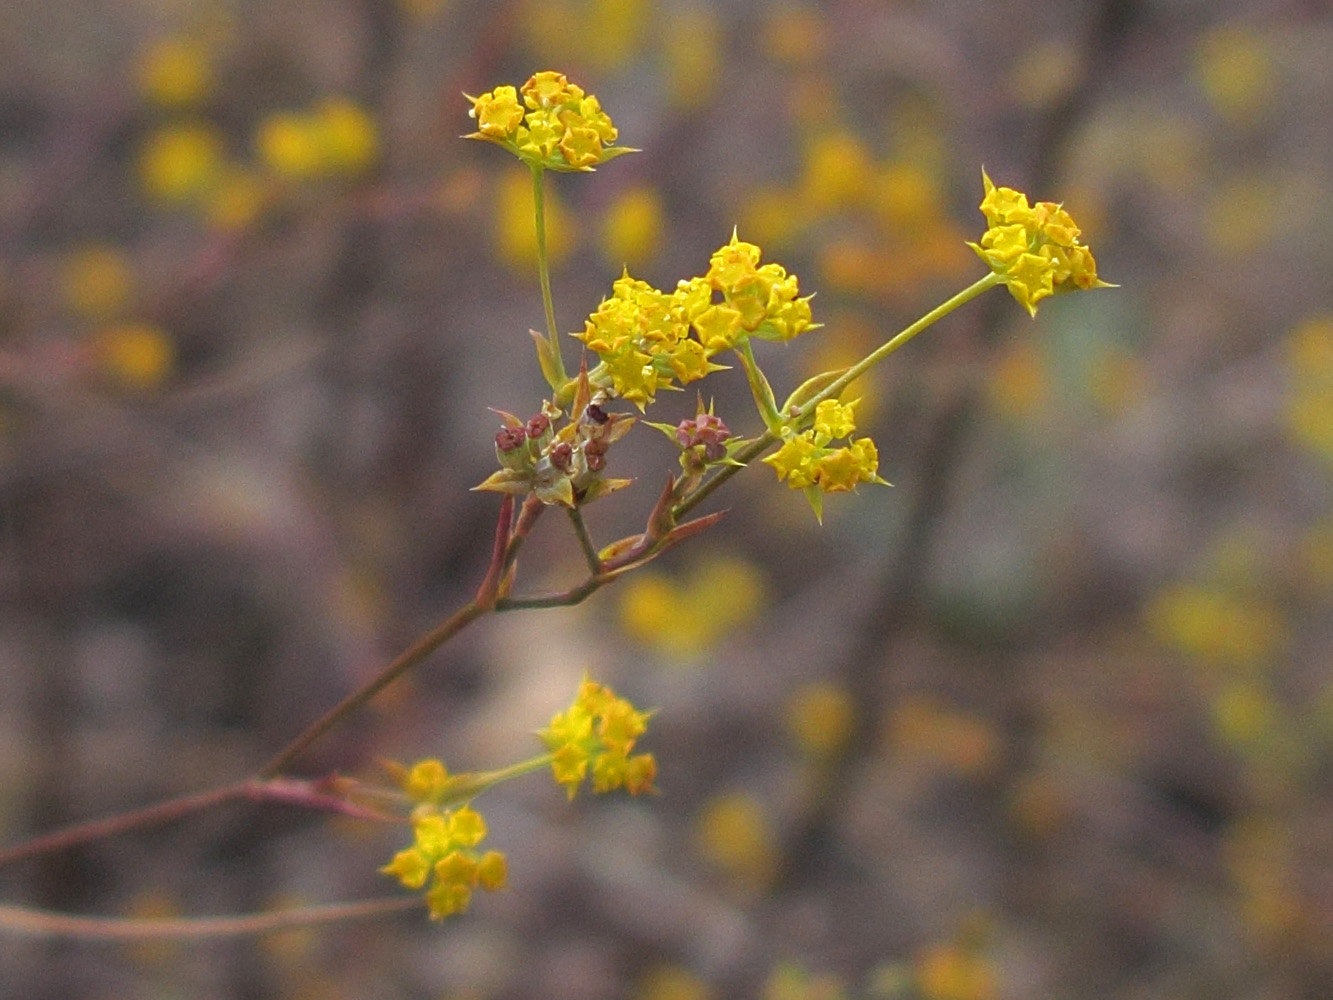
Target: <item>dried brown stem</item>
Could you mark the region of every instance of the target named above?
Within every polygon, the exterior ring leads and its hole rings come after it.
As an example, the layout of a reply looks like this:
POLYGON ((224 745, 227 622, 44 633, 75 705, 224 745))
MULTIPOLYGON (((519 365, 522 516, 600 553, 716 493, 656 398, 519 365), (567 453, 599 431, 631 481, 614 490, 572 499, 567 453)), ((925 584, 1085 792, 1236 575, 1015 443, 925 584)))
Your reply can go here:
POLYGON ((89 917, 10 906, 0 906, 0 930, 32 937, 129 942, 211 939, 254 935, 319 924, 374 917, 421 908, 423 904, 421 898, 396 896, 361 901, 234 916, 154 919, 89 917))

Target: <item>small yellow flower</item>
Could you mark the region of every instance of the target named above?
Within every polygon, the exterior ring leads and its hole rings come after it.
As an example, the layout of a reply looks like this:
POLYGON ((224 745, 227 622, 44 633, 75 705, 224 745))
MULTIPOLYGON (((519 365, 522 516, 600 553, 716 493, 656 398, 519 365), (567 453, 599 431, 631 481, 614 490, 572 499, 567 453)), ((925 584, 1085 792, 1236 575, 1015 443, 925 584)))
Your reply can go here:
POLYGON ((615 695, 612 690, 585 677, 574 702, 568 709, 554 716, 549 726, 538 734, 551 753, 553 777, 565 787, 569 798, 573 799, 585 778, 592 774, 594 792, 601 793, 623 787, 633 795, 651 791, 656 771, 655 761, 651 754, 631 755, 636 741, 645 731, 649 713, 639 711, 628 701, 615 695))
POLYGON ((472 896, 472 889, 464 883, 439 879, 427 892, 425 897, 432 919, 443 919, 444 917, 465 912, 469 908, 472 896))
POLYGON ((403 783, 404 791, 416 802, 427 802, 437 798, 444 788, 448 778, 447 770, 439 759, 425 759, 417 763, 409 770, 403 783))
POLYGON ((694 330, 709 354, 715 354, 735 346, 737 342, 737 336, 741 333, 740 314, 737 310, 721 303, 711 305, 693 321, 694 330))
POLYGON ((820 402, 816 407, 813 427, 817 435, 823 435, 830 440, 849 436, 855 429, 854 408, 859 400, 844 404, 835 399, 827 399, 820 402))
POLYGON ((389 864, 380 869, 381 872, 397 878, 404 887, 416 890, 424 886, 431 870, 431 864, 426 855, 415 847, 397 852, 389 864))
POLYGON ((322 164, 327 171, 353 175, 363 172, 375 162, 379 152, 379 136, 375 121, 366 110, 347 98, 330 98, 321 102, 314 111, 313 119, 317 137, 322 150, 322 164))
POLYGON ((756 273, 761 254, 758 246, 740 240, 734 231, 731 240, 712 255, 709 270, 704 278, 719 292, 734 294, 751 282, 756 273))
POLYGON ((488 891, 494 891, 505 887, 507 883, 507 860, 502 853, 493 850, 485 853, 477 863, 476 873, 479 884, 488 891))
POLYGON ((1066 211, 1056 203, 1042 202, 1030 207, 1026 195, 1011 188, 995 186, 983 170, 984 195, 980 208, 989 226, 979 242, 968 244, 995 273, 1003 279, 1011 294, 1034 316, 1041 300, 1061 292, 1112 286, 1097 277, 1095 260, 1090 250, 1079 243, 1080 230, 1066 211))
POLYGON ((771 465, 775 470, 779 481, 786 480, 790 488, 797 489, 813 485, 815 481, 814 460, 817 456, 818 446, 814 444, 813 434, 807 432, 790 438, 774 453, 764 458, 764 462, 771 465))
POLYGON ((863 482, 888 485, 878 474, 878 453, 873 441, 866 437, 853 440, 849 436, 855 431, 854 410, 857 400, 846 404, 830 398, 817 404, 812 427, 800 433, 787 432, 782 447, 762 460, 774 468, 779 481, 786 481, 790 489, 805 489, 807 499, 818 518, 822 518, 822 494, 854 491, 863 482), (832 447, 833 440, 849 438, 845 445, 832 447))
MULTIPOLYGON (((412 818, 414 841, 412 846, 397 853, 389 864, 380 869, 381 873, 397 878, 404 887, 414 890, 426 889, 425 898, 433 920, 467 910, 475 889, 479 887, 491 891, 504 887, 507 879, 506 861, 502 854, 492 850, 479 857, 474 849, 487 835, 486 823, 479 813, 466 805, 454 810, 432 811, 430 806, 420 806, 412 818)), ((417 788, 428 794, 443 781, 444 767, 437 761, 421 761, 408 772, 404 787, 417 788)))
POLYGON ((523 100, 527 107, 534 110, 546 108, 581 100, 585 93, 575 85, 571 85, 564 74, 553 71, 542 71, 532 75, 522 88, 523 100))
POLYGON ((479 132, 488 139, 505 139, 511 137, 522 122, 525 114, 523 107, 519 104, 516 88, 512 86, 502 86, 473 99, 473 108, 468 114, 477 120, 479 132))
POLYGON ((281 177, 292 179, 310 178, 319 172, 323 165, 323 150, 317 125, 309 116, 294 112, 276 112, 262 120, 255 134, 254 143, 260 159, 271 172, 281 177))
POLYGON ((449 837, 452 842, 467 847, 475 847, 487 834, 487 828, 482 815, 469 807, 465 806, 450 814, 448 829, 449 837))

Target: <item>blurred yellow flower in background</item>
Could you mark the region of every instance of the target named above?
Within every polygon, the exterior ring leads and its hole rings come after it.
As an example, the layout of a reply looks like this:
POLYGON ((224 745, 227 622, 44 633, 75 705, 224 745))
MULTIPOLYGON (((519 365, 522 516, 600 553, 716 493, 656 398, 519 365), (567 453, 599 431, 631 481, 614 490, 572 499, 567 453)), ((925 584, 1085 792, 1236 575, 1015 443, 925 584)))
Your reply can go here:
POLYGON ((1275 60, 1268 42, 1251 28, 1236 24, 1222 24, 1205 33, 1198 43, 1194 55, 1193 76, 1196 84, 1219 114, 1233 122, 1248 123, 1255 121, 1267 110, 1276 94, 1275 60))
POLYGON ((618 609, 621 628, 632 638, 671 659, 693 660, 734 631, 743 628, 758 618, 764 607, 766 586, 759 569, 753 563, 735 557, 717 556, 699 563, 684 578, 675 580, 661 572, 643 571, 625 579, 618 609))
POLYGON ((602 244, 604 256, 613 267, 638 270, 650 263, 660 247, 665 214, 660 195, 651 187, 642 185, 628 188, 619 193, 606 210, 602 223, 602 244))
POLYGON ((854 699, 846 687, 830 681, 818 681, 801 686, 787 699, 784 720, 790 738, 803 755, 815 759, 831 758, 839 754, 844 748, 852 735, 857 714, 854 699))
POLYGON ((672 106, 684 109, 700 108, 713 98, 724 63, 725 38, 722 25, 715 9, 711 5, 695 4, 670 13, 661 41, 665 70, 668 99, 672 106))
POLYGON ((92 244, 71 252, 62 262, 60 284, 64 299, 76 314, 89 319, 107 319, 122 312, 128 304, 133 291, 133 273, 125 252, 119 248, 108 244, 92 244))
POLYGON ((748 793, 740 791, 716 795, 705 804, 695 822, 695 845, 703 858, 742 885, 752 889, 760 889, 769 883, 775 874, 780 859, 776 832, 765 809, 757 799, 748 793))
POLYGON ((172 37, 159 40, 148 47, 139 55, 136 67, 136 75, 139 92, 149 103, 168 110, 178 110, 198 106, 209 94, 213 85, 213 65, 208 48, 200 41, 179 37, 172 37))
POLYGON ((185 121, 161 127, 151 134, 141 149, 138 164, 140 180, 147 195, 154 200, 178 203, 200 198, 216 181, 222 170, 225 145, 221 133, 214 127, 201 121, 185 121))
POLYGON ((1205 663, 1241 667, 1258 667, 1280 653, 1286 644, 1287 634, 1285 618, 1277 607, 1263 601, 1243 598, 1195 584, 1179 583, 1162 589, 1149 601, 1145 613, 1150 631, 1162 642, 1205 663))
POLYGON ((148 390, 158 387, 170 375, 174 365, 175 351, 172 341, 164 331, 151 324, 138 322, 114 325, 100 331, 94 336, 93 347, 100 367, 119 384, 131 390, 148 390))

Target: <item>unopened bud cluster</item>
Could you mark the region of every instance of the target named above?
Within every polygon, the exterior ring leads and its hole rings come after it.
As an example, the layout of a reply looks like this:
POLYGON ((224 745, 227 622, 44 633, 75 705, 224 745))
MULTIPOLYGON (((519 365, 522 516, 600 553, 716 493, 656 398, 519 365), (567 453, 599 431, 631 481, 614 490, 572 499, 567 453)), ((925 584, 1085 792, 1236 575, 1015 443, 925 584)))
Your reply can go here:
POLYGON ((567 420, 558 430, 554 421, 563 419, 563 413, 552 404, 546 404, 542 411, 525 421, 507 413, 500 412, 504 425, 495 436, 496 454, 502 468, 476 488, 524 496, 534 491, 545 504, 560 503, 570 507, 624 485, 623 481, 602 478, 610 446, 627 432, 633 420, 624 414, 609 413, 597 402, 582 402, 576 419, 567 420))

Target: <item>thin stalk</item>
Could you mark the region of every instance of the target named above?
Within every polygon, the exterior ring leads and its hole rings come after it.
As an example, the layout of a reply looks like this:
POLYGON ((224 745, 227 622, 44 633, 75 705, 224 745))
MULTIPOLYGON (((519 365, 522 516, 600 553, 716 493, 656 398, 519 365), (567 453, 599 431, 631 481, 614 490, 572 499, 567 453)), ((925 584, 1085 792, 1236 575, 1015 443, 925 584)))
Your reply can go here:
POLYGON ((273 912, 217 917, 151 919, 145 918, 103 918, 73 915, 11 906, 0 906, 0 930, 31 937, 126 942, 164 941, 247 936, 341 921, 374 917, 421 908, 422 900, 418 897, 395 896, 356 902, 297 908, 273 912))
POLYGON ((567 510, 582 552, 590 571, 594 576, 602 570, 602 563, 580 510, 576 507, 572 507, 567 510))
POLYGON ((532 165, 534 211, 539 278, 547 327, 547 333, 552 359, 561 385, 567 380, 562 355, 551 289, 547 245, 544 188, 544 169, 537 165, 532 165))
POLYGON ((985 291, 1001 283, 1001 277, 992 271, 985 276, 928 312, 854 365, 800 407, 798 420, 811 415, 819 402, 835 397, 862 375, 925 329, 985 291))
POLYGON ((467 801, 484 792, 498 784, 538 771, 551 765, 553 754, 547 753, 498 769, 457 776, 462 779, 456 788, 451 788, 440 804, 447 805, 454 802, 467 801))
POLYGON ((389 664, 369 682, 350 694, 312 724, 258 772, 259 777, 267 779, 280 774, 311 745, 361 707, 400 676, 419 664, 441 646, 490 609, 471 600, 433 630, 426 634, 389 664))
POLYGON ((565 591, 550 594, 516 598, 507 597, 497 600, 494 610, 500 612, 574 606, 581 603, 603 586, 615 579, 613 575, 598 574, 587 578, 581 583, 565 591))
POLYGON ((753 398, 766 427, 771 430, 780 427, 783 422, 783 415, 779 414, 770 384, 757 364, 750 339, 746 338, 735 349, 735 354, 742 364, 753 398))
POLYGON ((179 797, 111 817, 66 827, 0 851, 0 867, 31 857, 63 850, 85 843, 101 840, 146 827, 165 823, 229 801, 246 798, 250 793, 251 782, 247 780, 199 793, 179 797))
MULTIPOLYGON (((999 276, 991 272, 927 313, 881 345, 804 403, 793 413, 783 415, 788 426, 797 427, 813 413, 819 402, 837 396, 849 385, 925 329, 983 292, 1002 282, 999 276)), ((672 517, 679 519, 699 504, 739 471, 742 466, 725 466, 672 508, 672 517)), ((779 440, 778 434, 768 430, 732 457, 744 466, 761 455, 779 440)))

